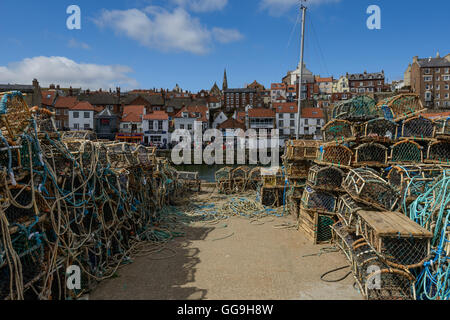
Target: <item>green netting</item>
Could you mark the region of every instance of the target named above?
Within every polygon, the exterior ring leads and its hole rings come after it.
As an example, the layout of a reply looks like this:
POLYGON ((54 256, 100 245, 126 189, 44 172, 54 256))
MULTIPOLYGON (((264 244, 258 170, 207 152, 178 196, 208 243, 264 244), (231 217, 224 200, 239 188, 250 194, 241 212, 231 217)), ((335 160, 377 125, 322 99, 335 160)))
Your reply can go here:
POLYGON ((420 163, 423 159, 421 150, 419 146, 411 142, 404 142, 393 146, 392 150, 392 154, 391 161, 400 163, 409 162, 420 163))

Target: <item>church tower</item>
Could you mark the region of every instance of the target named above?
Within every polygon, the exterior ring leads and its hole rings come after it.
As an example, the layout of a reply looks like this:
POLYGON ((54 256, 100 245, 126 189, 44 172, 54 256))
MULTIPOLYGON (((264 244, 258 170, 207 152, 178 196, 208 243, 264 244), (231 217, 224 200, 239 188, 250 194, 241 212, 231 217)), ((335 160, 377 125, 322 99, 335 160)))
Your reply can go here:
POLYGON ((227 90, 228 88, 228 84, 227 77, 226 68, 224 72, 223 87, 223 91, 227 90))

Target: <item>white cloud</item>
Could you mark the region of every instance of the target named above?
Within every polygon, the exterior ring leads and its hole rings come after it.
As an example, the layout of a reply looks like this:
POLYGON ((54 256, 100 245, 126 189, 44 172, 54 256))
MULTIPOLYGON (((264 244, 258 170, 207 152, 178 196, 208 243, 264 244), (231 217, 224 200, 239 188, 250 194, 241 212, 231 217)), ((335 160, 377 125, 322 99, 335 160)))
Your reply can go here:
MULTIPOLYGON (((261 0, 260 5, 262 9, 268 10, 270 14, 275 16, 279 16, 296 6, 299 7, 299 0, 261 0)), ((316 5, 327 3, 338 2, 341 0, 308 0, 306 3, 307 6, 316 5)))
MULTIPOLYGON (((102 14, 96 22, 100 27, 108 27, 132 39, 149 48, 160 50, 165 52, 172 51, 185 51, 197 54, 204 54, 210 51, 214 40, 217 40, 216 32, 201 24, 199 19, 191 16, 185 9, 179 7, 171 11, 155 6, 150 6, 142 10, 135 9, 123 10, 103 10, 102 14)), ((238 31, 227 29, 219 29, 223 39, 227 37, 228 42, 233 39, 237 39, 236 35, 238 31)))
POLYGON ((70 39, 68 43, 68 47, 73 48, 79 48, 87 50, 90 50, 90 46, 86 43, 82 42, 80 42, 72 38, 73 39, 70 39))
POLYGON ((228 43, 238 41, 244 38, 244 37, 238 30, 234 29, 213 28, 212 30, 214 38, 219 42, 224 43, 228 43))
POLYGON ((26 84, 31 83, 34 78, 38 79, 42 86, 47 86, 53 83, 68 87, 68 86, 95 89, 102 88, 106 89, 118 86, 126 88, 138 87, 137 81, 126 75, 134 70, 126 66, 116 65, 98 65, 94 64, 78 63, 65 57, 51 56, 53 57, 39 56, 38 57, 28 58, 18 62, 11 63, 6 66, 0 66, 0 83, 15 83, 26 84))
POLYGON ((224 9, 228 2, 228 0, 172 0, 172 3, 173 2, 180 6, 185 7, 195 12, 203 12, 218 11, 224 9))

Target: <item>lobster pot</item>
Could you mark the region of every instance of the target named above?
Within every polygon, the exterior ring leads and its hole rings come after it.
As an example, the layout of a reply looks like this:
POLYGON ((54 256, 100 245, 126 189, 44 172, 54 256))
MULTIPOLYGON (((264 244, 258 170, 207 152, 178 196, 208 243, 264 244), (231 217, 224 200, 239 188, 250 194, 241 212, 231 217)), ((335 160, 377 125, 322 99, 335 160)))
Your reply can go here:
POLYGON ((428 149, 428 154, 426 162, 429 163, 450 164, 450 141, 441 141, 439 142, 435 142, 430 145, 428 149))
POLYGON ((317 149, 319 145, 319 141, 309 140, 291 140, 286 142, 286 154, 285 159, 288 161, 298 161, 311 160, 315 160, 317 156, 317 149))
POLYGON ((308 184, 312 187, 316 189, 326 190, 330 190, 334 191, 336 190, 340 190, 345 174, 342 170, 336 167, 331 166, 327 167, 314 166, 310 170, 308 176, 308 184))
POLYGON ((362 138, 374 139, 381 140, 386 139, 390 140, 396 138, 397 129, 397 125, 395 122, 382 118, 378 119, 371 120, 367 122, 362 126, 364 126, 364 130, 362 138))
POLYGON ((420 226, 403 214, 387 211, 383 212, 363 211, 358 211, 358 232, 386 263, 394 267, 405 269, 414 268, 422 265, 429 256, 432 233, 420 226))
POLYGON ((305 179, 308 175, 309 168, 309 164, 306 162, 298 162, 296 163, 291 163, 286 166, 286 171, 289 178, 294 178, 298 179, 301 178, 305 179))
POLYGON ((359 238, 353 233, 349 232, 347 226, 341 220, 331 227, 333 238, 333 243, 337 245, 344 254, 351 265, 353 265, 354 259, 354 254, 353 245, 359 238))
POLYGON ((344 120, 335 120, 329 122, 322 128, 324 141, 328 142, 333 141, 340 141, 350 139, 354 137, 354 134, 351 122, 344 120))
MULTIPOLYGON (((62 141, 58 140, 52 140, 44 139, 40 141, 40 146, 44 157, 50 165, 53 168, 60 172, 64 172, 64 174, 68 175, 71 173, 75 159, 62 141)), ((39 163, 37 159, 34 159, 35 163, 39 163)), ((34 152, 35 157, 38 152, 34 152)))
POLYGON ((320 153, 319 159, 317 162, 318 164, 329 165, 334 165, 344 167, 350 167, 352 163, 353 157, 353 153, 348 147, 341 145, 328 145, 324 146, 320 153))
POLYGON ((259 185, 260 185, 262 180, 261 175, 261 171, 259 167, 252 169, 248 174, 248 184, 247 188, 253 190, 257 190, 259 185))
POLYGON ((135 153, 139 163, 142 166, 150 166, 154 165, 155 159, 155 150, 156 148, 145 147, 141 145, 137 145, 133 146, 134 151, 133 152, 135 153))
POLYGON ((270 188, 272 187, 283 186, 286 184, 285 178, 281 169, 281 168, 277 167, 273 167, 271 168, 261 168, 261 173, 263 185, 263 187, 270 188))
POLYGON ((448 119, 444 119, 436 120, 435 123, 435 134, 437 138, 443 137, 450 136, 450 118, 446 118, 448 119))
MULTIPOLYGON (((22 145, 16 146, 10 146, 3 144, 0 140, 0 171, 4 170, 8 171, 10 165, 12 170, 20 169, 21 165, 21 153, 22 145)), ((0 181, 0 186, 3 182, 5 181, 0 181)))
POLYGON ((352 199, 349 195, 345 194, 338 198, 336 213, 343 221, 347 227, 355 228, 358 216, 357 215, 358 211, 363 209, 364 206, 359 204, 352 199))
POLYGON ((95 132, 91 131, 86 131, 82 130, 80 131, 70 131, 64 132, 61 134, 61 138, 63 139, 88 140, 93 141, 97 140, 97 137, 95 132))
POLYGON ((321 214, 314 210, 310 210, 306 209, 301 205, 300 209, 299 222, 299 227, 311 241, 315 244, 320 244, 331 243, 333 238, 331 227, 337 222, 337 217, 333 215, 334 216, 323 214, 321 214))
POLYGON ((397 143, 391 147, 391 154, 390 161, 391 163, 400 164, 423 163, 423 154, 422 147, 417 143, 413 141, 405 140, 407 141, 402 141, 397 143))
POLYGON ((177 178, 178 180, 183 182, 185 186, 189 188, 190 189, 195 189, 199 191, 201 187, 201 182, 199 178, 199 173, 197 172, 177 172, 177 178))
POLYGON ((411 118, 404 121, 402 127, 402 131, 401 136, 405 138, 433 138, 435 131, 434 122, 424 117, 419 116, 417 117, 411 118))
POLYGON ((231 178, 235 180, 236 179, 244 180, 247 179, 247 176, 250 170, 249 168, 245 166, 242 166, 235 169, 231 172, 231 178))
POLYGON ((356 148, 356 156, 355 165, 362 166, 386 166, 388 159, 388 149, 384 146, 380 144, 376 143, 367 143, 363 144, 356 148))
POLYGON ((319 191, 314 190, 310 187, 306 187, 303 193, 302 200, 302 207, 308 210, 314 210, 321 213, 331 215, 335 215, 336 201, 336 197, 330 193, 319 191))
POLYGON ((388 174, 388 181, 406 200, 411 201, 415 200, 420 195, 426 192, 436 177, 442 174, 443 169, 436 167, 423 168, 419 166, 401 166, 399 167, 393 167, 388 174))
POLYGON ((224 167, 217 171, 216 170, 215 177, 215 181, 218 182, 227 180, 231 180, 231 174, 232 168, 228 167, 224 167))
POLYGON ((137 164, 137 158, 132 156, 132 151, 128 143, 116 143, 114 144, 107 145, 107 149, 108 151, 107 156, 112 168, 126 168, 137 164))
POLYGON ((366 300, 378 300, 382 301, 389 300, 416 300, 415 287, 415 279, 410 273, 403 270, 388 267, 370 248, 367 244, 354 246, 354 252, 353 271, 361 292, 366 300))
POLYGON ((38 132, 55 133, 57 132, 57 130, 52 113, 48 110, 44 108, 40 109, 38 109, 34 114, 34 118, 36 122, 36 125, 38 132))
POLYGON ((31 113, 29 108, 21 92, 15 91, 14 92, 0 93, 0 131, 5 138, 10 141, 14 141, 26 130, 30 123, 31 113))
POLYGON ((372 169, 366 169, 360 168, 351 170, 344 181, 343 187, 348 194, 356 201, 361 202, 369 206, 382 210, 394 210, 397 208, 399 200, 399 194, 390 184, 380 177, 372 169))
POLYGON ((391 109, 394 116, 394 120, 400 120, 404 118, 411 117, 411 116, 419 113, 424 110, 424 108, 420 99, 419 95, 415 94, 401 94, 384 100, 379 103, 378 106, 385 106, 391 109))
POLYGON ((334 119, 341 119, 355 121, 362 121, 375 118, 379 118, 380 114, 379 110, 375 108, 376 104, 375 100, 373 98, 366 96, 358 96, 349 100, 341 102, 334 107, 332 113, 334 119))

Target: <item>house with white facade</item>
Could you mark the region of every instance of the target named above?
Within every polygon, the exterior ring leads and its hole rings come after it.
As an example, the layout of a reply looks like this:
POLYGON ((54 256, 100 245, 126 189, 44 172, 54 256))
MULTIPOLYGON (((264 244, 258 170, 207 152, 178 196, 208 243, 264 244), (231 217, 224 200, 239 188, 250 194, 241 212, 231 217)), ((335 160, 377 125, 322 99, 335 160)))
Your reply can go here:
POLYGON ((271 101, 272 103, 277 102, 277 99, 281 98, 279 97, 286 99, 286 84, 282 83, 272 83, 271 86, 271 101))
POLYGON ((74 131, 87 130, 94 130, 94 113, 95 109, 89 102, 85 101, 84 102, 80 102, 69 108, 69 126, 70 130, 74 131))
POLYGON ((209 122, 210 114, 208 108, 205 106, 184 106, 174 117, 174 124, 175 130, 187 130, 191 133, 192 139, 194 134, 195 122, 200 122, 202 127, 203 131, 207 130, 209 126, 209 122))
POLYGON ((143 118, 144 144, 148 145, 159 146, 157 147, 166 145, 170 142, 169 127, 169 115, 164 111, 155 111, 151 113, 144 115, 143 118))
POLYGON ((144 105, 129 105, 124 107, 122 117, 120 124, 119 132, 116 136, 116 140, 127 142, 142 143, 144 135, 143 130, 143 117, 146 113, 146 109, 144 105))
MULTIPOLYGON (((280 142, 283 146, 285 140, 295 137, 298 124, 298 107, 297 103, 286 103, 282 104, 275 104, 273 108, 276 113, 276 118, 277 130, 279 128, 280 142)), ((313 135, 315 140, 320 140, 322 137, 321 129, 325 124, 324 111, 320 108, 302 108, 302 115, 300 121, 300 135, 313 135)))
POLYGON ((225 112, 220 112, 216 117, 213 122, 212 124, 212 128, 215 129, 221 124, 227 120, 228 120, 228 117, 223 113, 225 112))

